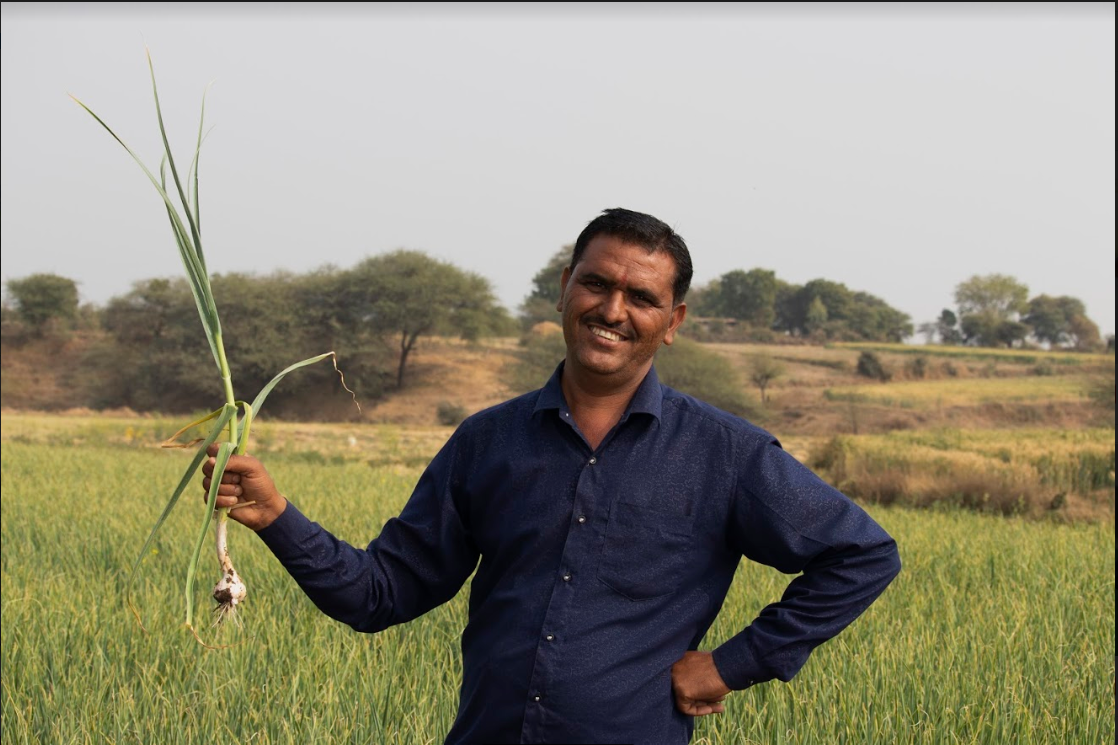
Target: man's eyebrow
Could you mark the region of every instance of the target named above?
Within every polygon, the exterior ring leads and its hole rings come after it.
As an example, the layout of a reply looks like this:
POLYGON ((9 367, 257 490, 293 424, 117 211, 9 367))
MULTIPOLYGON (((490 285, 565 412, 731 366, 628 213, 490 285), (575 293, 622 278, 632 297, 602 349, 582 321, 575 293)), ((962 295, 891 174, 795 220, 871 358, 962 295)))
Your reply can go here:
MULTIPOLYGON (((627 293, 631 295, 638 295, 659 302, 663 301, 660 295, 652 288, 641 285, 631 285, 626 288, 627 293)), ((582 281, 589 281, 598 282, 611 288, 616 286, 617 282, 614 278, 608 277, 593 271, 588 271, 582 275, 582 281)))
POLYGON ((611 286, 615 285, 616 281, 612 278, 591 271, 582 274, 581 280, 586 281, 594 281, 611 286))

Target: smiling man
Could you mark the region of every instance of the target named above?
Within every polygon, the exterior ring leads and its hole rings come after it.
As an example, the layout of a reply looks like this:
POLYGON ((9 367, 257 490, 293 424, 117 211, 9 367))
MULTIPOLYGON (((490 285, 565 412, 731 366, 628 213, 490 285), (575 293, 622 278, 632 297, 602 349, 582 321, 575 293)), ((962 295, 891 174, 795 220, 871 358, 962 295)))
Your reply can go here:
POLYGON ((219 491, 218 506, 243 505, 229 514, 258 533, 320 610, 360 631, 374 632, 410 620, 453 597, 477 568, 470 589, 469 619, 462 636, 463 676, 459 713, 445 740, 449 743, 687 743, 696 717, 722 712, 726 695, 767 681, 792 679, 815 647, 836 635, 872 603, 901 568, 895 543, 864 511, 793 459, 764 430, 659 383, 652 361, 661 344, 670 344, 687 313, 684 300, 693 271, 683 238, 654 216, 611 208, 583 229, 560 284, 566 358, 543 388, 472 416, 461 425, 423 474, 404 510, 364 549, 349 546, 303 516, 280 492, 257 459, 233 456, 219 491), (696 651, 721 607, 742 556, 799 576, 752 623, 710 651, 696 651))

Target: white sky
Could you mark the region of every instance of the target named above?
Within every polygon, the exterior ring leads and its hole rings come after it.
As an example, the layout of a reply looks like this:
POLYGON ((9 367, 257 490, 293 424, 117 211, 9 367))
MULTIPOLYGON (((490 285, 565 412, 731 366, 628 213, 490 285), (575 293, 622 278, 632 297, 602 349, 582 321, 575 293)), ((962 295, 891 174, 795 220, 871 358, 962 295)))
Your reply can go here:
POLYGON ((295 4, 206 6, 3 3, 0 36, 0 183, 3 281, 43 271, 76 278, 84 299, 101 303, 143 278, 182 274, 159 198, 124 151, 65 95, 72 92, 102 116, 154 169, 161 155, 143 47, 152 48, 166 120, 183 167, 189 162, 202 90, 211 80, 201 186, 205 243, 212 271, 303 271, 328 263, 348 268, 365 256, 403 247, 419 249, 490 278, 501 300, 514 311, 542 263, 603 208, 620 206, 652 213, 674 226, 689 242, 700 284, 734 268, 764 267, 797 284, 822 276, 877 295, 921 323, 951 304, 954 286, 974 273, 1008 272, 1027 284, 1031 294, 1077 295, 1104 333, 1115 331, 1114 5, 835 6, 823 5, 545 7, 472 5, 359 8, 295 4))

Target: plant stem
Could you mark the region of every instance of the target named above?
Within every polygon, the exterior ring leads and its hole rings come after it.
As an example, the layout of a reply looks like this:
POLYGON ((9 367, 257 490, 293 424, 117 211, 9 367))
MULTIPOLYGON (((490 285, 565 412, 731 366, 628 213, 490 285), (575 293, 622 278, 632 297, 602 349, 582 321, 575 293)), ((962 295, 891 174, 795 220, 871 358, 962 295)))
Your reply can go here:
MULTIPOLYGON (((215 344, 218 354, 218 358, 226 400, 229 405, 236 405, 234 392, 231 380, 231 375, 223 343, 223 338, 220 331, 214 335, 215 344)), ((237 439, 237 422, 235 416, 229 423, 230 436, 228 440, 236 446, 238 444, 237 439)))

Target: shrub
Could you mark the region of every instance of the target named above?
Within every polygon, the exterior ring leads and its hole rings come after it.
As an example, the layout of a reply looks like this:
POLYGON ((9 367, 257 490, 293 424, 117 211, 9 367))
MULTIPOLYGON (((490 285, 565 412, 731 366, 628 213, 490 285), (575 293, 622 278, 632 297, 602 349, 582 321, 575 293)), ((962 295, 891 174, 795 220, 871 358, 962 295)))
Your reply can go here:
POLYGON ((865 351, 860 354, 857 364, 857 373, 861 376, 886 382, 892 379, 892 374, 885 366, 875 352, 865 351))
POLYGON ((504 382, 514 396, 540 388, 545 384, 561 360, 565 357, 566 349, 563 333, 530 333, 521 339, 518 361, 505 367, 504 382))
POLYGON ((461 405, 445 401, 437 403, 436 412, 436 416, 439 423, 448 426, 457 426, 467 417, 468 413, 466 409, 461 405))
POLYGON ((927 357, 920 355, 907 361, 905 367, 906 372, 909 377, 914 378, 923 379, 927 373, 927 357))
POLYGON ((656 357, 656 368, 662 381, 670 386, 730 413, 748 418, 760 418, 759 408, 745 395, 744 387, 738 373, 725 358, 693 341, 677 337, 673 345, 661 348, 656 357))

